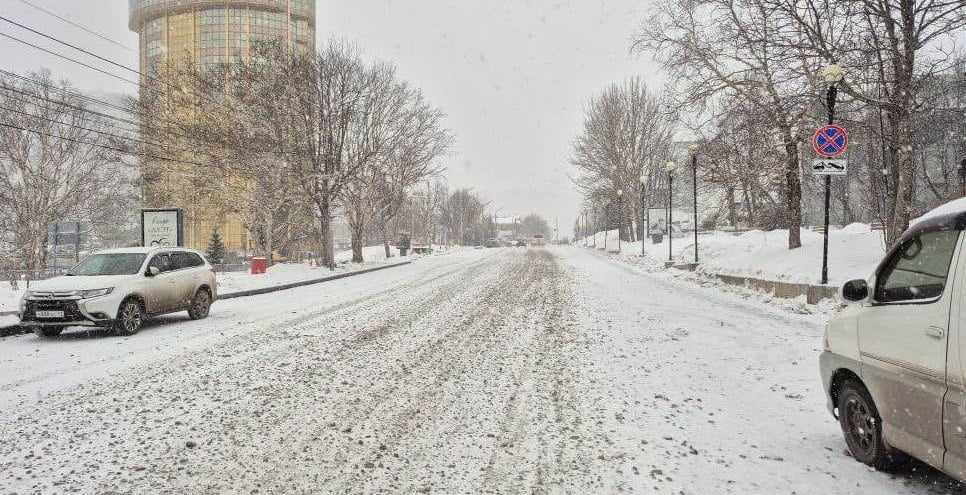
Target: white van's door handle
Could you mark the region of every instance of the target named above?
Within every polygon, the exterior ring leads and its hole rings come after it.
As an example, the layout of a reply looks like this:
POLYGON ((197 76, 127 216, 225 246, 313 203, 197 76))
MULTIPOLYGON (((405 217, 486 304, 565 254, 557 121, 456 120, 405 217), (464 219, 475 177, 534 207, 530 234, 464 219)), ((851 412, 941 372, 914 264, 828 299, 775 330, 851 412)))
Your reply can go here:
POLYGON ((932 337, 939 338, 941 339, 945 335, 945 331, 942 327, 931 326, 926 330, 926 334, 932 337))

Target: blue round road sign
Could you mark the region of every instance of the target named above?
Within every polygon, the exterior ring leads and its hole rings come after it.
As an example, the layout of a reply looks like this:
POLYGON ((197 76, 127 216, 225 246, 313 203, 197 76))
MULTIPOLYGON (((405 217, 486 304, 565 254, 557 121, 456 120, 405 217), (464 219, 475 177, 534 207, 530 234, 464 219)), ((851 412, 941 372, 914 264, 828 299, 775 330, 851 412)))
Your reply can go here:
POLYGON ((818 129, 813 137, 813 147, 819 155, 830 158, 840 155, 846 150, 848 143, 848 136, 845 130, 839 126, 835 125, 827 125, 818 129))

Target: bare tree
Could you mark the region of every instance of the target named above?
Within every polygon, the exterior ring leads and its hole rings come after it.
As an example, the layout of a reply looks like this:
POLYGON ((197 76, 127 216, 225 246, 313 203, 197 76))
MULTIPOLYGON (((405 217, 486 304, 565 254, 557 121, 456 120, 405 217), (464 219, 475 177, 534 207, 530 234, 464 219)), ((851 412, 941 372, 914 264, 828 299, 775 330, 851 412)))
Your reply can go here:
POLYGON ((840 64, 847 68, 848 74, 841 87, 848 96, 879 110, 885 115, 881 125, 886 176, 881 193, 885 199, 884 221, 889 242, 894 242, 907 227, 916 191, 918 166, 915 154, 916 115, 923 101, 920 97, 925 85, 937 74, 948 69, 954 60, 943 46, 952 34, 962 33, 966 23, 966 3, 962 0, 853 0, 842 2, 827 0, 767 0, 778 16, 799 41, 798 46, 817 59, 840 64))
POLYGON ((372 141, 381 148, 370 162, 359 166, 364 172, 343 190, 348 222, 352 231, 353 262, 362 262, 362 236, 371 223, 375 223, 380 232, 387 257, 389 256, 389 225, 402 206, 408 190, 438 171, 434 163, 446 151, 452 140, 451 135, 441 125, 442 113, 427 102, 420 92, 395 79, 395 71, 389 66, 379 67, 381 83, 376 85, 372 97, 376 101, 381 101, 371 119, 378 122, 370 132, 378 137, 372 141))
POLYGON ((4 223, 0 243, 0 256, 7 259, 3 262, 28 271, 46 267, 48 224, 59 221, 82 221, 92 223, 94 227, 126 218, 122 212, 131 206, 131 168, 121 161, 126 136, 110 124, 108 119, 91 111, 84 100, 74 96, 69 83, 54 81, 46 71, 24 80, 0 77, 0 207, 0 216, 4 223))
MULTIPOLYGON (((671 147, 674 130, 674 121, 663 102, 652 94, 640 78, 633 78, 623 83, 612 85, 588 103, 583 131, 575 142, 571 162, 578 172, 574 181, 587 199, 598 201, 616 197, 619 189, 630 198, 639 198, 643 192, 649 202, 664 200, 663 195, 657 192, 663 184, 662 166, 671 156, 671 147), (644 186, 639 179, 643 176, 647 179, 644 186)), ((635 200, 624 201, 625 211, 617 213, 626 220, 642 218, 639 202, 635 200)), ((624 225, 634 225, 625 220, 624 225)))
POLYGON ((634 46, 654 54, 671 76, 681 108, 703 108, 714 111, 717 98, 726 95, 748 102, 764 119, 766 127, 760 129, 762 133, 776 132, 782 144, 784 155, 784 180, 785 226, 789 229, 788 248, 793 249, 801 246, 800 229, 802 224, 799 146, 803 139, 803 121, 810 113, 813 93, 809 75, 817 72, 814 60, 803 57, 802 48, 785 43, 786 27, 776 16, 777 9, 763 0, 664 0, 659 2, 634 46))
POLYGON ((254 141, 277 153, 296 180, 307 200, 312 204, 318 219, 323 263, 334 270, 335 264, 332 230, 332 221, 339 199, 345 188, 359 178, 365 165, 378 155, 380 149, 374 113, 378 104, 370 95, 378 82, 377 73, 362 60, 357 49, 342 41, 331 41, 324 46, 316 56, 287 51, 276 43, 254 47, 250 61, 244 65, 251 75, 245 78, 259 83, 253 87, 248 107, 255 119, 267 123, 258 129, 265 133, 252 137, 254 141))

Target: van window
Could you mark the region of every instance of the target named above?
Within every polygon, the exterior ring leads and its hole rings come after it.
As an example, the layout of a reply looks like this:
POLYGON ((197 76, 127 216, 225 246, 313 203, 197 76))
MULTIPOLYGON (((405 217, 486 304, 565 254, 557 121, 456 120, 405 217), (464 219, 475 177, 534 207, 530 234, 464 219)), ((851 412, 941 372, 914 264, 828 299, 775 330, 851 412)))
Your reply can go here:
POLYGON ((942 295, 945 285, 952 257, 960 234, 959 230, 925 232, 902 243, 877 276, 874 298, 876 302, 897 302, 933 299, 942 295))

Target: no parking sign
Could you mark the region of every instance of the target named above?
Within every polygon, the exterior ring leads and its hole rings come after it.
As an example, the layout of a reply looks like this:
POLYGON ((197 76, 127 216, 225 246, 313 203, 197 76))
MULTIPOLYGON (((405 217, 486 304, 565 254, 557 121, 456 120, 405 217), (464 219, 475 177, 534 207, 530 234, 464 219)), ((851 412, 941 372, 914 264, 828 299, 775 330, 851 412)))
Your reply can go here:
POLYGON ((815 150, 818 154, 824 157, 829 158, 835 157, 841 154, 846 150, 848 143, 848 136, 845 130, 841 127, 837 125, 827 125, 818 129, 814 135, 812 143, 815 150))

